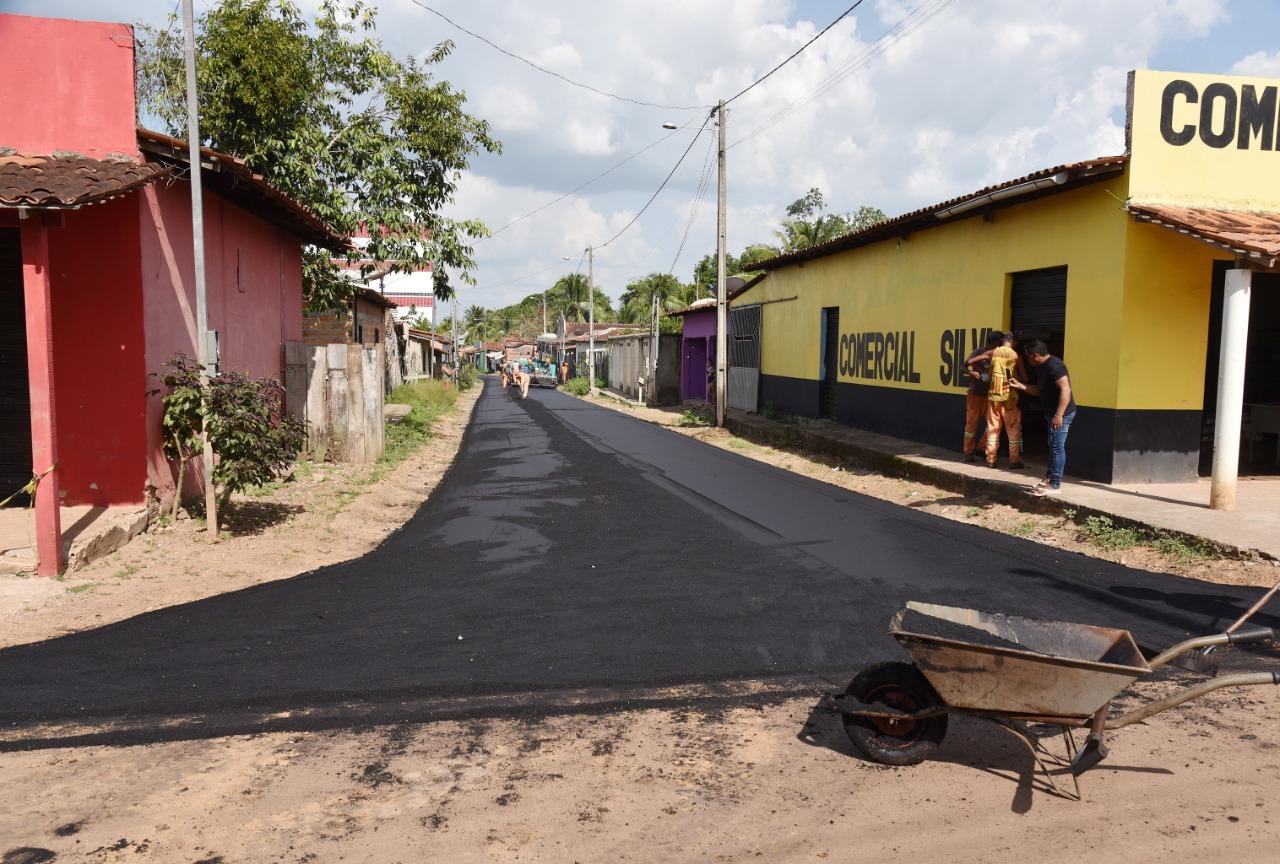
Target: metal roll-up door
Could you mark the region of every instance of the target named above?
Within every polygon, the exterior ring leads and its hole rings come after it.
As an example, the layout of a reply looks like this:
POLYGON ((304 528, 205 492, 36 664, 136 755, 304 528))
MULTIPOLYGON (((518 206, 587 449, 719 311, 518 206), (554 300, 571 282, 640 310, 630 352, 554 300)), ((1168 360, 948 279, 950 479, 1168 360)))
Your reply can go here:
MULTIPOLYGON (((12 229, 0 229, 0 501, 30 481, 32 474, 29 386, 28 378, 24 303, 19 232, 12 229)), ((25 495, 11 501, 11 506, 24 506, 28 503, 25 495)))
MULTIPOLYGON (((1036 339, 1045 342, 1051 355, 1063 357, 1065 342, 1065 321, 1067 278, 1067 266, 1013 273, 1011 289, 1011 328, 1020 346, 1036 339)), ((1022 409, 1024 441, 1030 441, 1029 453, 1038 457, 1045 430, 1040 397, 1023 394, 1020 399, 1022 409)), ((1024 359, 1024 365, 1034 381, 1034 374, 1024 359)))
POLYGON ((1067 278, 1067 268, 1063 266, 1013 274, 1011 296, 1011 327, 1020 342, 1039 339, 1047 343, 1051 354, 1062 358, 1065 344, 1065 321, 1067 278))
POLYGON ((759 395, 761 308, 758 304, 748 306, 734 307, 729 310, 728 357, 728 389, 726 405, 731 408, 753 412, 757 411, 759 395))

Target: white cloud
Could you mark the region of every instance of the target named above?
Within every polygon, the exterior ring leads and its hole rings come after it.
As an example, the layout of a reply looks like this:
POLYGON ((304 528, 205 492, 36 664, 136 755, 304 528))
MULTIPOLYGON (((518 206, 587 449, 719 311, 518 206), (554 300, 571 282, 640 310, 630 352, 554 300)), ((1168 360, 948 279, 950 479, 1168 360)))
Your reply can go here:
POLYGON ((1264 51, 1260 51, 1249 54, 1234 64, 1229 71, 1233 74, 1256 77, 1273 78, 1280 78, 1280 51, 1271 53, 1264 51))

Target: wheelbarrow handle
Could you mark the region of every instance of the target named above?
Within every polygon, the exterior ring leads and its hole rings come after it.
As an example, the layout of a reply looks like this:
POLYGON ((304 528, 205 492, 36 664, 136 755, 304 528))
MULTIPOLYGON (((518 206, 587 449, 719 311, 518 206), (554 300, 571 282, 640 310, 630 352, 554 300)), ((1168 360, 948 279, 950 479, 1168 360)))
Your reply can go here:
POLYGON ((1273 628, 1257 626, 1238 629, 1227 633, 1229 645, 1236 645, 1271 641, 1275 640, 1275 633, 1273 628))
POLYGON ((1176 644, 1165 650, 1149 661, 1148 666, 1153 669, 1161 667, 1187 652, 1192 650, 1225 644, 1238 645, 1274 640, 1275 636, 1274 629, 1265 627, 1250 627, 1231 632, 1192 638, 1176 644))
POLYGON ((1108 719, 1105 723, 1105 729, 1109 730, 1123 727, 1142 720, 1218 689, 1227 687, 1272 684, 1280 685, 1280 671, 1267 672, 1241 673, 1213 678, 1114 718, 1108 719))

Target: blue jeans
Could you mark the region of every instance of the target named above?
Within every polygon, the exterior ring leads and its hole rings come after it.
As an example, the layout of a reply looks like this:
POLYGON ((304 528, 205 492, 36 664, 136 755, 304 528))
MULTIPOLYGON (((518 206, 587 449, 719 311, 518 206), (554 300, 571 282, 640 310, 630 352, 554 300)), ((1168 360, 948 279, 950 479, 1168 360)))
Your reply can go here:
POLYGON ((1066 441, 1070 425, 1074 418, 1076 412, 1072 411, 1064 416, 1061 428, 1055 430, 1052 425, 1052 417, 1047 417, 1048 432, 1049 465, 1046 479, 1051 487, 1056 489, 1061 486, 1066 460, 1066 441))

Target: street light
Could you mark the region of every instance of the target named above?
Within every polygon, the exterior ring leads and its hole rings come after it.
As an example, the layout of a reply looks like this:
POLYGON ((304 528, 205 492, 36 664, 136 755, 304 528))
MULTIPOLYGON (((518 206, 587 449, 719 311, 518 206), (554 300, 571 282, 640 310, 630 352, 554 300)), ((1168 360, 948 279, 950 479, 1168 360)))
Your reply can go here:
POLYGON ((669 130, 675 130, 679 128, 677 124, 669 121, 662 124, 662 128, 669 130))

